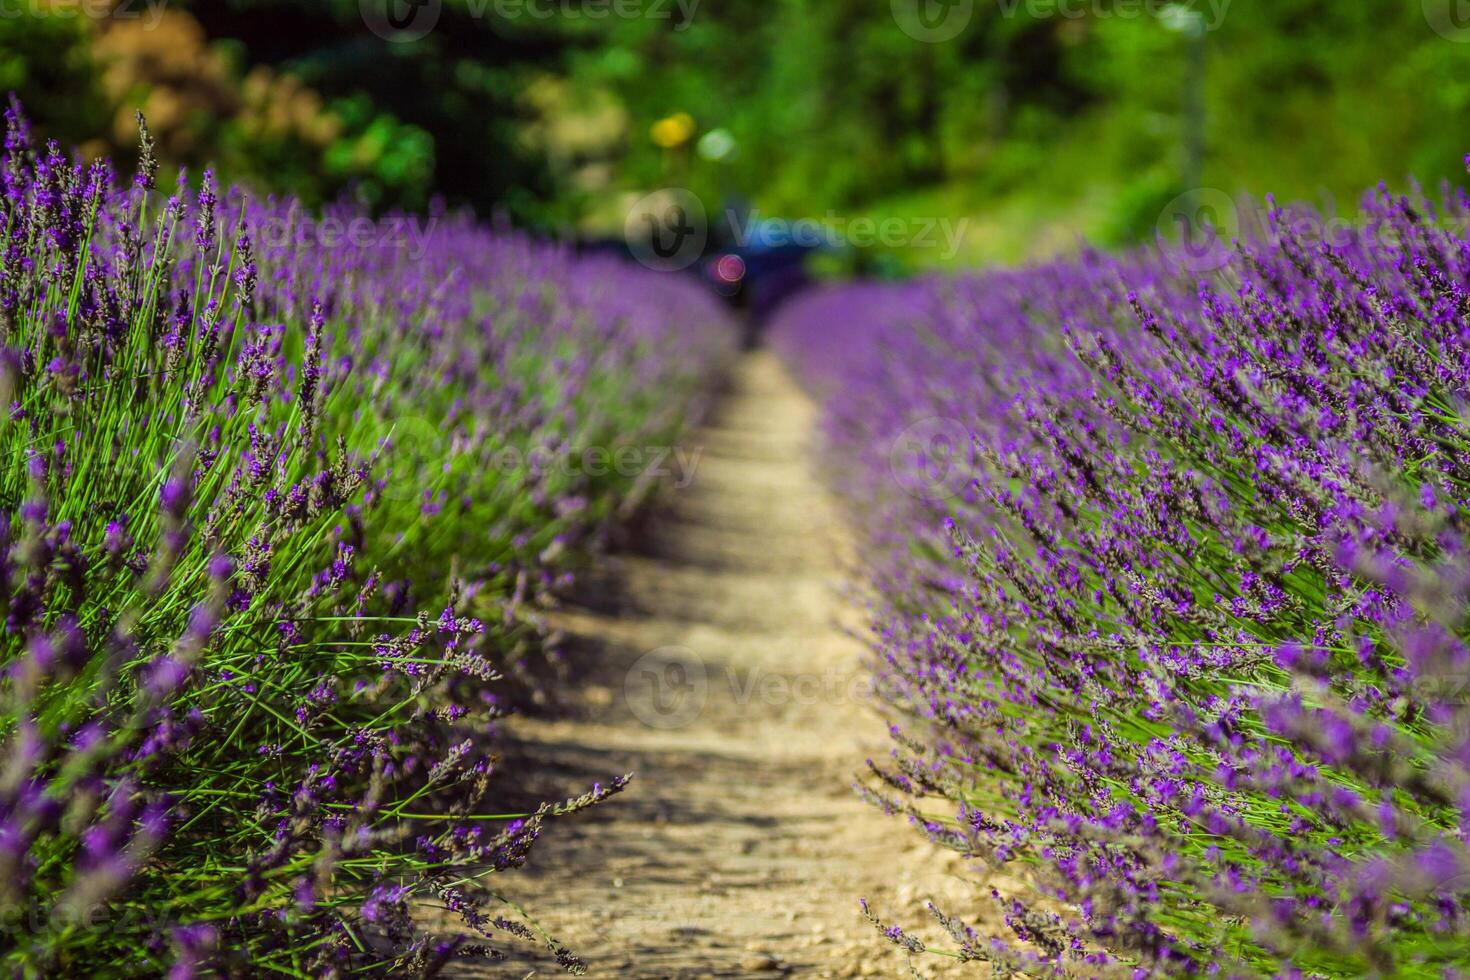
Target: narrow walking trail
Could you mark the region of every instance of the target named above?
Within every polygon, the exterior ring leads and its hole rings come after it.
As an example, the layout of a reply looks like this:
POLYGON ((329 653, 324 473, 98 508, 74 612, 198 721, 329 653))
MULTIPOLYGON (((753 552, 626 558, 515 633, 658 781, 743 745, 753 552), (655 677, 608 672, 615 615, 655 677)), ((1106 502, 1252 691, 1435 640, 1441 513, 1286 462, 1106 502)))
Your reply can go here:
MULTIPOLYGON (((627 771, 636 774, 629 790, 591 812, 551 824, 525 870, 506 876, 505 894, 590 963, 590 977, 911 976, 904 957, 861 916, 859 898, 866 897, 887 916, 935 936, 920 907, 930 897, 954 913, 974 914, 978 891, 963 866, 923 841, 915 831, 856 798, 851 784, 865 757, 886 753, 886 734, 869 696, 860 642, 842 630, 862 619, 838 594, 840 531, 833 505, 813 472, 809 442, 815 411, 770 353, 757 351, 744 356, 709 424, 690 437, 685 451, 698 454, 692 484, 669 492, 630 553, 615 557, 591 607, 561 610, 555 617, 578 659, 578 706, 571 719, 517 724, 518 750, 564 794, 627 771)), ((520 959, 493 968, 495 976, 554 976, 560 971, 548 960, 520 959)), ((951 960, 926 955, 918 964, 923 977, 958 975, 951 960)))

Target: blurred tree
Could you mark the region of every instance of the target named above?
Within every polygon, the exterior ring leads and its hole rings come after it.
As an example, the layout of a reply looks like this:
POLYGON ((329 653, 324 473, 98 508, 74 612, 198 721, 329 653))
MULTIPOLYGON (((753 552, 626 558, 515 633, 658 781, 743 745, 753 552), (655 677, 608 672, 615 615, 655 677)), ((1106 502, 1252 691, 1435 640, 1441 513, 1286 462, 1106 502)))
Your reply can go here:
POLYGON ((614 181, 632 192, 664 181, 658 148, 637 137, 651 122, 677 109, 691 113, 701 129, 727 128, 741 149, 736 158, 687 177, 692 187, 708 197, 733 184, 766 210, 819 216, 829 208, 947 214, 1004 209, 1011 198, 1025 202, 1021 220, 1056 220, 1106 242, 1128 241, 1151 235, 1163 205, 1191 183, 1319 201, 1326 195, 1349 209, 1357 192, 1383 176, 1399 182, 1412 171, 1429 183, 1463 179, 1464 127, 1470 117, 1470 45, 1436 31, 1421 4, 1382 0, 1337 5, 1323 0, 1282 0, 1269 4, 1206 2, 976 3, 971 22, 953 40, 919 43, 898 29, 888 4, 843 0, 728 0, 701 5, 688 25, 648 19, 559 25, 575 41, 567 66, 571 85, 612 93, 626 106, 631 137, 616 159, 614 181), (1209 56, 1202 90, 1190 80, 1202 55, 1209 56), (1205 32, 1197 39, 1181 22, 1196 17, 1205 32))
POLYGON ((24 98, 28 115, 45 122, 45 132, 71 146, 83 146, 94 155, 107 149, 103 141, 110 128, 110 116, 102 86, 100 70, 90 51, 91 35, 83 20, 52 17, 17 17, 0 20, 0 91, 17 93, 24 98))
POLYGON ((943 43, 922 43, 901 31, 888 4, 869 0, 718 0, 608 4, 603 0, 427 0, 438 21, 424 36, 397 44, 368 29, 364 15, 380 0, 179 0, 149 38, 128 27, 33 16, 0 20, 0 77, 23 94, 47 129, 75 142, 102 131, 115 146, 131 136, 129 102, 141 102, 161 118, 172 152, 189 163, 213 158, 235 173, 318 200, 350 186, 378 205, 421 205, 430 193, 542 227, 618 229, 629 202, 670 181, 685 184, 710 203, 740 195, 767 213, 820 217, 827 212, 976 217, 985 255, 1070 246, 1078 232, 1111 244, 1150 235, 1164 204, 1191 184, 1332 202, 1349 211, 1359 190, 1382 177, 1461 181, 1470 96, 1470 36, 1434 19, 1429 5, 1391 0, 1277 0, 1269 4, 1200 0, 977 3, 965 29, 943 43), (678 112, 694 119, 693 141, 721 129, 735 149, 715 159, 680 149, 677 174, 649 127, 678 112), (1206 32, 1197 43, 1178 24, 1186 13, 1201 18, 1206 32), (1201 54, 1208 54, 1202 90, 1190 79, 1201 54))
POLYGON ((248 52, 236 45, 212 43, 197 20, 184 10, 119 3, 109 16, 88 16, 75 3, 40 1, 13 16, 0 17, 0 82, 19 95, 42 135, 57 138, 87 154, 130 159, 136 143, 135 108, 145 111, 162 155, 172 164, 217 166, 229 179, 243 179, 262 189, 291 192, 314 204, 352 187, 370 202, 416 206, 424 203, 431 174, 434 146, 425 132, 401 123, 362 100, 326 100, 296 77, 249 61, 248 52))
MULTIPOLYGON (((353 108, 343 117, 360 121, 367 135, 379 134, 388 139, 369 142, 389 154, 395 134, 385 120, 399 120, 432 137, 432 167, 420 184, 454 205, 470 205, 482 213, 502 210, 519 221, 545 225, 556 222, 556 193, 545 158, 530 150, 522 130, 537 118, 525 99, 526 87, 547 68, 556 68, 564 43, 554 33, 512 37, 487 1, 448 0, 438 5, 433 29, 413 40, 389 41, 369 29, 359 0, 323 0, 305 5, 294 0, 195 0, 190 7, 211 36, 238 44, 251 60, 297 77, 329 99, 346 100, 353 108)), ((411 168, 411 162, 386 157, 381 166, 392 174, 411 168)), ((338 148, 330 157, 336 164, 352 158, 362 147, 350 152, 338 148)))

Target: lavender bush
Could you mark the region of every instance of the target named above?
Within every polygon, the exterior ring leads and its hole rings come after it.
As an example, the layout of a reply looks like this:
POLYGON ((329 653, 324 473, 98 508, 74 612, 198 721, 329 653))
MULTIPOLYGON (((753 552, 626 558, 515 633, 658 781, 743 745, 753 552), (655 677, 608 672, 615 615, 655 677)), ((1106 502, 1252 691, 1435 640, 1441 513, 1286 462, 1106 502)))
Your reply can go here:
MULTIPOLYGON (((1271 206, 1268 232, 1238 242, 1214 273, 1191 274, 1194 255, 1166 250, 1113 258, 1093 253, 1023 270, 820 292, 791 306, 775 332, 777 346, 824 399, 828 467, 865 529, 877 666, 897 714, 892 758, 876 763, 865 792, 948 847, 1030 878, 1034 891, 996 896, 1012 935, 993 936, 932 905, 948 954, 1038 976, 1470 976, 1470 618, 1470 242, 1461 237, 1470 201, 1454 192, 1442 206, 1379 189, 1366 197, 1366 224, 1331 241, 1313 237, 1305 213, 1271 206)), ((924 939, 887 926, 890 938, 918 953, 924 939)))
POLYGON ((82 166, 31 142, 18 109, 6 114, 0 257, 0 565, 4 671, 0 678, 0 958, 14 975, 334 975, 431 973, 453 956, 523 940, 549 944, 573 971, 579 960, 494 896, 493 873, 522 864, 547 819, 598 802, 623 787, 621 778, 533 812, 499 812, 493 739, 517 688, 511 677, 543 654, 540 610, 612 521, 651 488, 643 474, 580 465, 573 448, 666 445, 684 425, 725 349, 718 310, 693 288, 439 215, 410 249, 399 218, 375 223, 345 207, 330 213, 359 233, 328 237, 288 201, 256 200, 213 184, 160 196, 147 137, 137 178, 120 183, 106 162, 82 166), (432 905, 448 910, 437 931, 419 926, 432 905))

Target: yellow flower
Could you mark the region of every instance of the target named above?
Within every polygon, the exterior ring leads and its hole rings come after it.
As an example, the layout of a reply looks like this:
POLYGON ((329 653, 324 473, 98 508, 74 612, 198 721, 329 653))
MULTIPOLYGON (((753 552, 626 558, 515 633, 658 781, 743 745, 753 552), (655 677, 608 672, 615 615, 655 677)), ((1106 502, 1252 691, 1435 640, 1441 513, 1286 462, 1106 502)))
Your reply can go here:
POLYGON ((650 131, 651 140, 660 147, 668 149, 687 144, 693 137, 696 127, 695 121, 687 112, 677 112, 655 122, 650 131))

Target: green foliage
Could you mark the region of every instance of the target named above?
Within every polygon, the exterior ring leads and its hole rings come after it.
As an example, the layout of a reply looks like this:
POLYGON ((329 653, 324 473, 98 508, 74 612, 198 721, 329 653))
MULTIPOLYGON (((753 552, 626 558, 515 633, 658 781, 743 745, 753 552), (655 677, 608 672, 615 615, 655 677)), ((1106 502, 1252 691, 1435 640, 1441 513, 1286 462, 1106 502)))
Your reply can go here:
POLYGON ((433 30, 420 39, 389 42, 368 30, 358 0, 305 5, 286 0, 229 0, 191 8, 211 37, 230 37, 243 46, 253 62, 297 78, 323 96, 346 129, 326 152, 321 177, 332 187, 350 179, 370 204, 419 207, 435 194, 453 205, 468 205, 484 215, 503 210, 523 223, 545 225, 555 212, 557 195, 547 175, 545 162, 526 150, 521 130, 531 118, 523 102, 523 91, 539 70, 554 70, 568 41, 542 34, 527 35, 495 17, 496 6, 486 1, 445 0, 433 30))
MULTIPOLYGON (((964 263, 1050 250, 1080 234, 1107 245, 1149 237, 1160 206, 1193 184, 1355 210, 1357 190, 1380 179, 1459 180, 1470 106, 1470 47, 1436 34, 1420 4, 1382 0, 1330 5, 1317 0, 1283 0, 1269 4, 1192 0, 1138 6, 1099 0, 977 2, 966 29, 942 44, 917 42, 898 27, 889 4, 841 0, 731 0, 641 5, 642 17, 595 16, 591 6, 538 0, 539 6, 444 0, 434 31, 409 43, 389 43, 366 29, 358 2, 301 5, 284 0, 228 0, 187 6, 213 43, 232 46, 237 81, 259 65, 311 87, 340 128, 321 148, 220 118, 204 129, 195 159, 317 201, 351 186, 375 206, 423 204, 431 194, 541 226, 619 229, 628 198, 661 186, 687 186, 712 206, 736 192, 770 215, 967 215, 994 228, 977 232, 957 260, 964 263), (719 126, 733 134, 737 150, 717 163, 688 148, 663 149, 648 138, 651 124, 675 111, 691 114, 701 135, 719 126), (1178 12, 1193 10, 1205 20, 1203 81, 1196 87, 1189 32, 1178 29, 1178 12), (1191 93, 1197 89, 1203 109, 1201 168, 1193 174, 1186 149, 1191 93), (540 136, 577 129, 582 118, 612 106, 570 150, 540 136), (564 94, 547 105, 527 96, 549 78, 564 94)), ((79 139, 107 118, 79 22, 31 17, 0 22, 0 77, 33 105, 47 130, 79 139)))
POLYGON ((7 17, 0 18, 0 95, 11 92, 23 93, 33 113, 49 122, 48 129, 55 137, 74 144, 106 131, 109 116, 101 92, 98 67, 89 55, 87 34, 80 20, 55 17, 7 17))
MULTIPOLYGON (((1191 40, 1165 16, 1128 14, 1130 8, 1101 1, 1068 6, 1082 15, 1047 14, 1047 5, 976 3, 971 23, 957 38, 938 44, 917 43, 897 28, 887 3, 752 2, 702 5, 683 31, 661 21, 608 22, 598 44, 569 60, 569 72, 584 85, 618 91, 633 121, 619 172, 624 185, 643 188, 678 180, 710 198, 736 187, 769 213, 812 216, 834 207, 850 213, 909 214, 926 198, 932 215, 1005 213, 1012 229, 973 243, 962 262, 1036 250, 1057 225, 1111 245, 1151 236, 1160 207, 1188 186, 1185 150, 1191 40), (693 159, 686 174, 643 136, 650 122, 675 109, 691 113, 703 130, 722 126, 734 132, 741 152, 719 167, 693 159)), ((1386 0, 1330 5, 1313 0, 1213 6, 1201 1, 1171 5, 1200 12, 1211 29, 1205 36, 1203 167, 1197 183, 1226 190, 1320 201, 1325 191, 1344 212, 1356 210, 1356 192, 1383 176, 1399 182, 1412 174, 1429 184, 1462 177, 1463 132, 1470 117, 1470 48, 1435 34, 1418 5, 1386 0)))
POLYGON ((212 165, 223 175, 319 204, 350 190, 371 206, 422 207, 433 183, 434 141, 425 130, 403 122, 361 92, 327 102, 292 76, 261 67, 248 45, 229 40, 210 42, 188 14, 178 9, 99 21, 63 7, 53 12, 37 7, 19 16, 0 16, 0 92, 15 92, 31 109, 41 134, 92 156, 131 154, 133 109, 149 108, 165 159, 197 169, 212 165))

